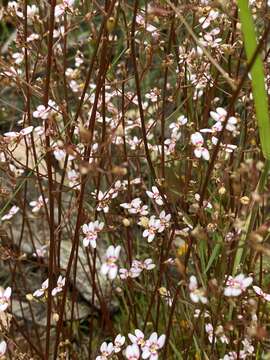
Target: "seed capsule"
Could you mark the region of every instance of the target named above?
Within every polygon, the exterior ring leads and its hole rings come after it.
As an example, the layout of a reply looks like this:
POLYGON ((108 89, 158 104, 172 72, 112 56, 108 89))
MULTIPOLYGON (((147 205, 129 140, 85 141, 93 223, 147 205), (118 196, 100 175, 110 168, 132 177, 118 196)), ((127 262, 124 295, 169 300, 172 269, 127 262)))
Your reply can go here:
POLYGON ((115 27, 116 22, 114 17, 111 17, 107 20, 106 25, 106 26, 108 33, 112 33, 115 27))

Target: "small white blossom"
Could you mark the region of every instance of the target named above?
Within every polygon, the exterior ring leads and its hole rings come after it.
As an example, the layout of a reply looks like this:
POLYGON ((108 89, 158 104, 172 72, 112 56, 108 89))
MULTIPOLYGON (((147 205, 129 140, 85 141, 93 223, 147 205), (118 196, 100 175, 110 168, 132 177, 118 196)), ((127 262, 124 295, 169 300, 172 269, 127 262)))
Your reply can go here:
POLYGON ((94 222, 90 222, 89 224, 85 224, 82 226, 82 230, 83 232, 86 236, 84 237, 83 242, 84 247, 86 247, 90 244, 93 248, 96 248, 96 242, 98 235, 99 232, 102 231, 103 227, 104 227, 104 223, 97 220, 94 222))
POLYGON ((226 282, 226 286, 224 290, 224 295, 227 296, 232 297, 241 295, 252 283, 254 278, 250 277, 245 277, 245 275, 241 273, 235 277, 229 276, 226 282))
POLYGON ((141 330, 137 329, 136 328, 134 332, 135 334, 136 335, 128 333, 128 336, 130 340, 133 344, 136 344, 142 347, 145 345, 145 339, 144 341, 145 336, 143 332, 141 330))
POLYGON ((1 312, 6 310, 8 308, 10 301, 10 299, 12 291, 11 287, 7 287, 5 290, 2 288, 0 288, 0 310, 1 312))
POLYGON ((33 294, 34 297, 42 297, 44 295, 48 288, 48 279, 46 279, 42 284, 40 289, 36 290, 33 294))
POLYGON ((62 292, 63 288, 65 285, 65 278, 60 275, 58 278, 57 282, 57 286, 52 290, 52 296, 54 296, 61 292, 62 292))
POLYGON ((115 247, 112 245, 107 249, 106 254, 106 259, 105 263, 103 263, 100 270, 103 275, 107 275, 110 280, 112 280, 116 278, 118 270, 118 266, 116 263, 119 257, 121 246, 117 246, 115 247))
POLYGON ((147 339, 142 349, 142 358, 144 359, 157 360, 158 358, 158 354, 160 349, 164 346, 166 337, 165 336, 165 335, 158 336, 156 332, 155 332, 153 333, 152 333, 148 340, 147 339))
MULTIPOLYGON (((227 115, 227 111, 223 108, 222 107, 218 107, 215 112, 213 111, 210 112, 210 115, 213 120, 216 121, 216 125, 215 125, 220 132, 223 126, 222 123, 222 121, 223 123, 227 115)), ((229 131, 234 132, 236 129, 237 119, 234 117, 232 116, 228 118, 228 121, 226 125, 226 129, 229 131)))
POLYGON ((156 186, 152 186, 152 192, 150 191, 146 191, 147 194, 149 198, 153 199, 156 203, 157 204, 161 206, 163 205, 163 200, 161 196, 157 187, 156 186))
POLYGON ((164 225, 162 225, 159 219, 155 218, 155 216, 151 216, 149 221, 148 222, 147 228, 143 231, 143 237, 147 237, 147 240, 149 243, 153 241, 157 232, 158 234, 164 230, 164 225))
POLYGON ((146 205, 142 205, 142 201, 140 198, 136 198, 132 200, 130 204, 128 203, 124 203, 120 204, 120 206, 126 209, 127 209, 130 214, 138 214, 144 216, 148 214, 148 206, 146 205))
POLYGON ((270 294, 263 292, 263 291, 260 287, 256 286, 253 286, 253 290, 254 290, 256 294, 263 298, 264 300, 269 301, 270 301, 270 294))
POLYGON ((203 288, 198 288, 198 283, 196 277, 192 275, 190 278, 189 285, 190 297, 193 302, 196 303, 203 302, 201 303, 205 304, 207 303, 207 299, 205 295, 205 292, 203 288))
MULTIPOLYGON (((32 212, 35 213, 39 211, 44 205, 43 199, 41 195, 40 195, 37 201, 32 201, 28 204, 32 207, 32 212)), ((47 204, 48 202, 48 198, 45 198, 45 203, 47 204)))
POLYGON ((50 108, 48 106, 47 108, 43 105, 39 105, 35 111, 33 113, 33 117, 36 118, 41 118, 42 120, 46 120, 49 116, 50 112, 50 108))
POLYGON ((3 357, 5 354, 7 349, 7 345, 6 341, 3 340, 0 344, 0 357, 3 357))
POLYGON ((115 339, 114 342, 114 352, 117 353, 121 351, 121 349, 125 342, 125 337, 120 334, 118 334, 115 339))
POLYGON ((204 142, 204 140, 202 136, 199 132, 197 132, 191 135, 191 141, 192 143, 195 147, 194 151, 194 155, 198 158, 202 158, 208 161, 210 158, 209 151, 203 146, 204 142))
POLYGON ((39 248, 36 248, 36 252, 33 253, 33 256, 36 257, 40 258, 44 258, 47 250, 47 245, 45 245, 39 248))
POLYGON ((128 346, 127 347, 125 351, 125 357, 129 360, 138 360, 140 357, 140 350, 137 344, 133 344, 128 346))
POLYGON ((111 342, 109 343, 103 342, 100 348, 100 352, 102 354, 98 356, 97 355, 96 360, 106 360, 113 354, 114 348, 113 343, 111 342))
POLYGON ((4 215, 1 219, 3 221, 11 219, 20 209, 20 208, 14 205, 15 206, 12 206, 8 213, 4 215))

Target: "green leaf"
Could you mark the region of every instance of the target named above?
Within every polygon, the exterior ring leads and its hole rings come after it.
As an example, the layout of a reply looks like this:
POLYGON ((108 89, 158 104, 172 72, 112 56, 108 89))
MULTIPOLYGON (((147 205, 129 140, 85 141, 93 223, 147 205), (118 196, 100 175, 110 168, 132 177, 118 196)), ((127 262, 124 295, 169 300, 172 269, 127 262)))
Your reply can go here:
POLYGON ((221 246, 221 244, 217 243, 219 244, 216 244, 214 248, 212 253, 211 254, 210 258, 208 262, 205 271, 204 269, 204 274, 206 274, 210 268, 214 261, 218 256, 220 252, 221 246))
MULTIPOLYGON (((269 160, 270 158, 270 143, 269 139, 270 133, 270 127, 268 109, 268 100, 265 85, 265 80, 263 62, 259 53, 250 71, 252 79, 252 90, 256 113, 257 119, 262 150, 264 157, 269 160)), ((249 62, 250 62, 254 55, 257 47, 257 43, 255 27, 250 9, 249 8, 249 0, 239 0, 237 1, 240 12, 241 29, 243 34, 246 54, 249 62)))

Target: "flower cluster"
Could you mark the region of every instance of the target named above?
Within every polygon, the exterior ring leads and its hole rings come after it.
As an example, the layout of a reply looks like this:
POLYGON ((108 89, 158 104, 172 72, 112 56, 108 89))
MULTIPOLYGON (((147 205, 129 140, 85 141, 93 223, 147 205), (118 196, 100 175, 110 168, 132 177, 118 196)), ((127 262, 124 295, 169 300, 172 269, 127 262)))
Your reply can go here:
MULTIPOLYGON (((129 360, 134 360, 142 358, 152 360, 157 360, 160 351, 163 347, 165 342, 165 335, 158 336, 157 332, 153 332, 147 340, 144 334, 140 329, 136 329, 134 334, 129 333, 128 337, 132 344, 127 346, 123 351, 125 357, 129 360)), ((107 343, 105 342, 101 344, 100 351, 101 355, 97 356, 95 360, 105 360, 111 358, 115 354, 121 351, 123 346, 125 343, 125 337, 120 334, 115 338, 114 342, 107 343)))

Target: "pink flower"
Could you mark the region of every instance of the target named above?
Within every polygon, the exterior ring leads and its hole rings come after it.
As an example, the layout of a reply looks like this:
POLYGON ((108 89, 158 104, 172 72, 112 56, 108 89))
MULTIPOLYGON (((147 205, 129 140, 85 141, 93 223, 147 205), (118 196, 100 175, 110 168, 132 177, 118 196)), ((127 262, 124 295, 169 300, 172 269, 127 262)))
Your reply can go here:
POLYGON ((16 213, 20 210, 19 207, 18 207, 14 205, 15 206, 12 206, 8 213, 1 218, 2 221, 11 219, 16 213))
POLYGON ((46 279, 42 284, 40 289, 36 290, 33 294, 34 297, 42 297, 45 293, 48 288, 48 279, 46 279))
POLYGON ((167 216, 164 210, 159 214, 159 216, 160 224, 163 229, 164 231, 164 229, 169 227, 171 218, 171 214, 167 214, 167 216))
POLYGON ((131 345, 130 345, 126 348, 125 353, 125 357, 129 360, 138 360, 140 357, 140 352, 139 348, 137 344, 133 344, 131 345))
POLYGON ((117 246, 115 247, 112 245, 107 249, 106 254, 106 259, 105 263, 102 264, 101 269, 101 273, 104 275, 108 275, 108 278, 111 280, 115 279, 117 275, 118 270, 118 266, 116 263, 119 257, 120 252, 121 250, 121 246, 117 246))
POLYGON ((141 330, 137 329, 135 329, 135 335, 129 333, 128 336, 130 340, 132 343, 140 346, 144 346, 145 345, 144 334, 141 330))
MULTIPOLYGON (((217 129, 222 129, 222 124, 220 123, 224 122, 225 119, 227 115, 227 111, 223 108, 222 107, 218 107, 215 112, 213 111, 210 112, 210 115, 213 120, 216 121, 215 127, 216 125, 217 129)), ((226 127, 227 130, 233 132, 236 130, 237 119, 234 117, 229 117, 226 127)), ((221 130, 216 130, 219 131, 221 130)))
POLYGON ((131 203, 124 203, 120 204, 120 206, 126 209, 127 209, 130 214, 139 214, 143 216, 147 215, 148 213, 148 206, 146 205, 142 205, 142 201, 140 198, 136 198, 132 200, 131 203))
POLYGON ((191 300, 195 303, 199 303, 200 302, 204 304, 208 303, 207 302, 207 299, 205 295, 205 292, 203 288, 198 288, 198 284, 197 280, 195 276, 191 276, 190 278, 189 285, 190 296, 191 300))
POLYGON ((181 115, 177 120, 177 122, 174 122, 169 125, 169 127, 172 131, 172 134, 177 134, 178 132, 181 128, 183 126, 187 123, 188 120, 187 119, 184 115, 181 115))
POLYGON ((99 232, 103 229, 104 225, 104 223, 97 220, 95 222, 91 222, 88 224, 84 224, 82 227, 83 233, 86 235, 83 240, 83 244, 86 248, 89 244, 94 248, 96 248, 96 242, 98 235, 99 232))
POLYGON ((97 211, 103 211, 104 213, 108 213, 109 209, 109 205, 108 207, 109 201, 110 199, 109 194, 103 193, 103 192, 99 190, 97 197, 98 200, 97 211))
POLYGON ((47 245, 45 245, 39 248, 36 248, 36 252, 33 253, 33 256, 36 257, 42 258, 46 256, 45 255, 47 250, 47 245))
POLYGON ((270 301, 270 294, 268 294, 264 292, 263 291, 260 287, 256 286, 253 286, 253 289, 257 295, 261 296, 264 300, 269 301, 270 301))
POLYGON ((202 158, 208 161, 210 158, 209 152, 204 146, 203 148, 204 140, 202 136, 199 132, 197 132, 191 135, 191 141, 192 143, 195 147, 194 151, 194 155, 198 158, 202 158))
POLYGON ((241 273, 235 277, 229 276, 226 282, 226 286, 224 290, 224 295, 227 296, 232 297, 241 295, 246 289, 248 287, 252 284, 253 280, 253 278, 251 277, 245 277, 245 275, 241 273))
POLYGON ((142 349, 142 358, 145 359, 149 358, 151 360, 157 360, 158 358, 158 353, 160 349, 164 346, 165 342, 165 335, 158 336, 156 332, 153 332, 148 340, 147 339, 142 349))
POLYGON ((79 188, 80 182, 80 174, 73 169, 67 172, 67 175, 69 182, 70 187, 77 189, 79 188))
POLYGON ((36 118, 41 118, 42 120, 46 120, 49 116, 50 112, 50 108, 48 106, 47 108, 43 105, 39 105, 35 111, 33 113, 33 117, 36 118))
POLYGON ((143 232, 143 237, 147 237, 147 240, 149 243, 153 241, 157 232, 161 232, 164 230, 164 226, 161 224, 160 220, 155 218, 155 216, 151 216, 151 217, 148 223, 147 227, 143 232))
POLYGON ((150 191, 146 191, 147 194, 149 198, 153 199, 156 203, 157 204, 161 206, 163 205, 163 201, 158 189, 156 186, 152 186, 152 192, 150 191))
MULTIPOLYGON (((43 199, 41 195, 40 195, 37 201, 32 201, 28 204, 32 207, 32 212, 35 213, 39 211, 44 205, 43 199)), ((45 198, 45 203, 48 203, 48 198, 45 198)))
POLYGON ((22 137, 27 135, 31 133, 33 130, 33 126, 30 126, 23 129, 19 132, 12 132, 14 131, 4 133, 5 138, 8 138, 10 140, 14 140, 18 138, 22 138, 22 137))
POLYGON ((112 342, 109 343, 103 342, 100 348, 101 355, 96 357, 96 360, 107 360, 112 354, 114 350, 114 347, 112 342))
POLYGON ((52 296, 54 296, 61 292, 62 292, 63 288, 65 285, 65 278, 60 275, 58 278, 57 282, 57 286, 52 290, 52 296))
POLYGON ((0 357, 4 356, 4 353, 5 355, 7 349, 7 345, 6 341, 2 341, 0 344, 0 357))
POLYGON ((11 287, 7 287, 4 291, 3 288, 0 288, 0 311, 4 311, 8 308, 12 291, 11 287))
POLYGON ((199 23, 202 24, 202 28, 205 29, 209 27, 212 21, 213 21, 221 14, 217 11, 213 10, 211 10, 208 15, 209 16, 203 17, 202 16, 199 20, 199 23))
POLYGON ((118 334, 115 339, 114 342, 114 352, 117 353, 121 351, 121 349, 125 342, 125 337, 120 334, 118 334))

